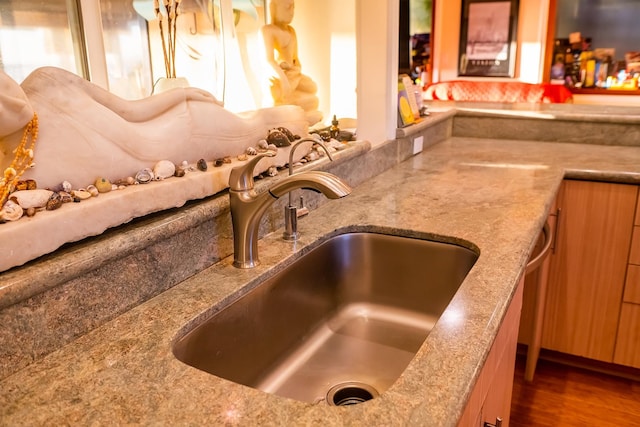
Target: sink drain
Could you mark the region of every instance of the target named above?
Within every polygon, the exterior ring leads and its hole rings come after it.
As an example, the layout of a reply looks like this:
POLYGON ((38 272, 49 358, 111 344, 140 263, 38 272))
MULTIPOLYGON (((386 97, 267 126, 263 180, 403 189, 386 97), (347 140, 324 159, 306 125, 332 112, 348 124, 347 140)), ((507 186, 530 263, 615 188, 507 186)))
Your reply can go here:
POLYGON ((327 394, 327 402, 332 406, 346 406, 361 403, 370 400, 379 395, 379 393, 371 386, 367 384, 359 382, 346 382, 335 385, 331 388, 327 394))

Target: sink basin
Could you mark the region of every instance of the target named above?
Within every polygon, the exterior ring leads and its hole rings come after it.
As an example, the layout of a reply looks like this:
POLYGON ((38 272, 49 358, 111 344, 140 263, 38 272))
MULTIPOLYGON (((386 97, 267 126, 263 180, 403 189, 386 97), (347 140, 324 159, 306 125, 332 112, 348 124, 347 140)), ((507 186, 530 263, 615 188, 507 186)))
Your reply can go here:
POLYGON ((447 243, 374 233, 349 233, 332 237, 272 277, 188 331, 173 344, 174 355, 184 363, 222 378, 274 394, 307 402, 326 402, 330 405, 348 405, 372 399, 392 385, 412 359, 447 306, 479 255, 470 249, 447 243))

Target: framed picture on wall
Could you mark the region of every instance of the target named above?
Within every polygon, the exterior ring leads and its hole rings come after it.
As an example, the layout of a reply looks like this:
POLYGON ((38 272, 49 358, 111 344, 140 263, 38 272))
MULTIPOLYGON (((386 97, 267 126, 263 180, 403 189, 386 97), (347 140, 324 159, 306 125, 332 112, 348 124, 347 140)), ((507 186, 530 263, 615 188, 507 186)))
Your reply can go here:
POLYGON ((519 4, 519 0, 463 0, 462 5, 458 76, 504 77, 514 77, 515 63, 517 22, 519 4))

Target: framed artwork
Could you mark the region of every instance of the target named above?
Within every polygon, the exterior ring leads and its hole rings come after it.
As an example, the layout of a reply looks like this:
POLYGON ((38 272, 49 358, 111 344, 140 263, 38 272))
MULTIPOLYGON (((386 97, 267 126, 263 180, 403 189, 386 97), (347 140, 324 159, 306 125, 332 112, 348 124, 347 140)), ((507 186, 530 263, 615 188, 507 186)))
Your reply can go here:
POLYGON ((515 63, 517 23, 519 0, 463 0, 462 7, 458 76, 503 77, 514 77, 515 63))

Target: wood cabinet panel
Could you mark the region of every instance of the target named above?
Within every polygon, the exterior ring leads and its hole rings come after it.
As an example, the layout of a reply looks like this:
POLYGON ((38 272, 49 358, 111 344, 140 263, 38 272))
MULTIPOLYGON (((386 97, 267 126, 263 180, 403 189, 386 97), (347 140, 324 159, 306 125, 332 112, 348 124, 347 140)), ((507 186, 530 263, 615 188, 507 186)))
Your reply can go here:
POLYGON ((524 286, 524 278, 522 278, 510 304, 502 324, 489 353, 463 413, 458 423, 459 427, 482 426, 485 421, 495 424, 497 417, 502 418, 504 427, 508 427, 509 423, 515 365, 517 341, 524 286))
POLYGON ((634 224, 640 226, 640 199, 638 199, 636 207, 635 219, 634 224))
POLYGON ((535 262, 535 258, 543 256, 542 262, 532 271, 526 273, 521 317, 518 338, 518 342, 527 345, 525 376, 526 381, 532 381, 534 376, 541 347, 543 324, 550 263, 550 254, 552 247, 557 217, 555 208, 547 219, 548 233, 542 232, 537 243, 529 262, 535 262))
POLYGON ((633 235, 631 247, 629 255, 629 263, 633 264, 640 265, 640 227, 636 225, 633 229, 633 235))
MULTIPOLYGON (((540 308, 544 308, 544 304, 546 299, 546 291, 538 287, 543 286, 546 290, 546 284, 541 282, 548 281, 548 274, 550 255, 549 253, 540 266, 535 270, 525 275, 523 303, 518 338, 518 343, 529 345, 532 341, 536 341, 535 334, 541 331, 542 323, 544 312, 539 312, 540 308)), ((547 219, 550 234, 547 238, 552 239, 555 233, 556 217, 554 209, 547 219)), ((545 243, 544 233, 541 233, 531 256, 530 260, 536 257, 542 250, 545 243)))
POLYGON ((566 180, 563 184, 558 200, 560 211, 557 227, 555 251, 551 258, 542 344, 546 348, 566 353, 608 362, 613 361, 616 334, 623 291, 638 191, 636 186, 621 184, 566 180))
MULTIPOLYGON (((511 316, 507 332, 504 341, 501 355, 498 366, 494 375, 489 378, 488 393, 485 400, 482 411, 482 421, 492 424, 496 424, 496 419, 502 419, 502 427, 508 427, 510 423, 510 411, 512 396, 516 357, 518 328, 518 320, 515 316, 511 316)), ((519 317, 519 311, 515 314, 519 317)))
POLYGON ((640 304, 640 266, 629 264, 627 272, 627 276, 623 301, 630 303, 640 304))
POLYGON ((614 359, 614 363, 640 368, 640 305, 637 304, 623 303, 620 315, 620 321, 614 359))
MULTIPOLYGON (((541 271, 538 269, 525 276, 523 302, 520 321, 518 339, 518 343, 528 345, 532 342, 533 326, 534 326, 537 302, 538 285, 540 278, 541 271)), ((541 237, 537 243, 532 256, 534 256, 541 249, 542 243, 541 237)))

